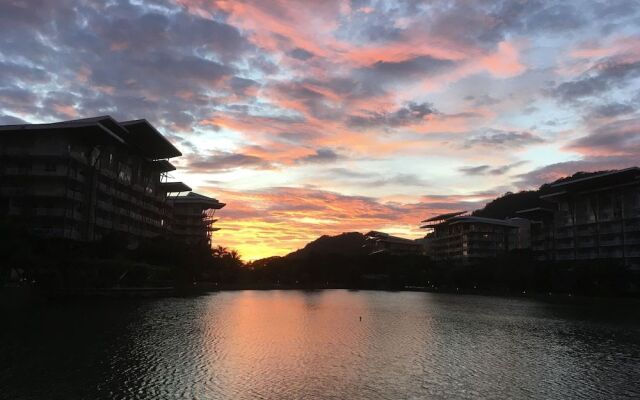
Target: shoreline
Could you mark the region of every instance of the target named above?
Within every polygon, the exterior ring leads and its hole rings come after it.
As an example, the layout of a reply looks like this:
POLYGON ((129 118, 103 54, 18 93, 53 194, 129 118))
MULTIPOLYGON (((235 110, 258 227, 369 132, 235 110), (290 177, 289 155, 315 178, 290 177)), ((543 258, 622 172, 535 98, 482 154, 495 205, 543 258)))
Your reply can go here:
POLYGON ((640 302, 640 295, 613 295, 609 296, 597 295, 592 296, 579 294, 565 293, 550 293, 479 290, 470 291, 458 290, 435 290, 424 287, 410 286, 399 288, 328 286, 322 287, 282 285, 207 285, 192 288, 156 287, 100 288, 71 288, 48 290, 32 287, 0 287, 0 304, 7 305, 13 305, 33 303, 62 302, 77 300, 130 300, 179 297, 179 298, 194 297, 220 292, 249 291, 292 291, 317 292, 330 290, 397 292, 417 292, 437 294, 460 295, 466 296, 471 295, 489 297, 519 299, 533 299, 547 302, 570 303, 578 303, 586 301, 619 302, 640 302))

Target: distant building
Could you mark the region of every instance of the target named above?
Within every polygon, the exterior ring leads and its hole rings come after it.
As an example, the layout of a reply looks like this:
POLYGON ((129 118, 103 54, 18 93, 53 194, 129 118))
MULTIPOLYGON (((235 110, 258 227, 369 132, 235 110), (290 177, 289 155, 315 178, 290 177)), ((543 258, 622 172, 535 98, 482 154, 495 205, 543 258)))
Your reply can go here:
POLYGON ((420 227, 431 231, 425 238, 427 253, 434 261, 450 261, 462 263, 469 263, 483 259, 496 257, 511 250, 528 246, 527 240, 528 221, 522 219, 510 220, 503 220, 463 215, 467 212, 462 211, 440 215, 421 221, 426 224, 420 227))
POLYGON ((32 124, 0 126, 0 219, 5 219, 27 227, 33 232, 43 236, 86 241, 98 240, 112 232, 123 233, 134 239, 152 237, 166 232, 167 222, 171 215, 171 204, 167 203, 167 194, 191 191, 183 182, 169 182, 167 173, 175 169, 169 160, 182 154, 146 120, 117 121, 109 116, 91 118, 48 124, 32 124))
POLYGON ((399 255, 404 255, 413 254, 417 255, 422 253, 422 244, 419 242, 414 240, 393 236, 386 233, 375 231, 370 231, 365 236, 366 242, 365 246, 369 249, 371 254, 385 253, 399 255))
POLYGON ((215 211, 222 208, 226 205, 220 202, 216 199, 192 192, 186 195, 169 197, 169 203, 173 205, 173 210, 171 224, 171 232, 178 238, 184 241, 192 244, 205 243, 209 246, 211 245, 211 233, 220 229, 212 226, 217 220, 215 217, 215 211))
POLYGON ((554 203, 557 208, 550 213, 542 210, 522 210, 521 215, 529 214, 540 226, 532 240, 537 244, 545 243, 537 247, 540 251, 539 258, 561 261, 571 260, 616 259, 627 265, 640 265, 640 168, 634 167, 625 169, 597 174, 582 178, 569 180, 551 185, 554 192, 540 197, 545 200, 554 203), (531 212, 538 212, 537 219, 531 216, 531 212))

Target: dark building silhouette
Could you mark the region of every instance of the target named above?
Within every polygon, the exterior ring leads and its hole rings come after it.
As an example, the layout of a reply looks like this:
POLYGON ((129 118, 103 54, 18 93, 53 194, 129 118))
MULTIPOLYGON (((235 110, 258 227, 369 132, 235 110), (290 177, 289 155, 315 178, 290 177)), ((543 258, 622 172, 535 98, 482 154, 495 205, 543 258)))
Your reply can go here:
POLYGON ((220 202, 216 199, 192 192, 182 196, 170 196, 169 200, 173 210, 171 224, 171 230, 174 235, 184 241, 190 243, 204 243, 211 246, 211 233, 220 229, 212 226, 217 221, 215 214, 216 210, 223 208, 226 204, 220 202))
POLYGON ((532 247, 539 259, 561 261, 604 259, 616 259, 627 265, 640 265, 640 168, 633 167, 621 170, 606 172, 581 178, 564 181, 550 185, 551 192, 540 197, 556 206, 552 209, 535 209, 523 210, 518 213, 532 220, 532 247))
POLYGON ((418 241, 413 240, 390 235, 386 233, 375 231, 370 231, 365 236, 366 242, 365 246, 369 250, 371 254, 385 253, 399 255, 418 254, 422 254, 422 244, 418 241))
POLYGON ((168 222, 172 217, 172 202, 167 202, 168 194, 191 191, 190 187, 181 182, 169 182, 168 173, 176 169, 169 160, 182 154, 146 120, 117 121, 108 115, 56 123, 0 126, 0 217, 42 236, 87 241, 98 240, 112 232, 122 233, 133 240, 152 237, 167 233, 168 222))
POLYGON ((452 261, 462 263, 470 263, 482 259, 496 257, 511 250, 529 247, 529 221, 522 218, 517 218, 505 220, 464 215, 465 211, 437 215, 423 221, 424 225, 420 228, 431 230, 424 239, 427 254, 435 261, 452 261))

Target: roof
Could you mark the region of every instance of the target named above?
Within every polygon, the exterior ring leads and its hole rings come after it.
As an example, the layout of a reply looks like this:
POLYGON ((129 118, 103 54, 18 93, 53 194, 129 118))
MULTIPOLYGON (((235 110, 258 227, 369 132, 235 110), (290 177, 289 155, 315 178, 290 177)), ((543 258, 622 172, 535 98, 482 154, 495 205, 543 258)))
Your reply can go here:
POLYGON ((120 143, 126 143, 135 148, 144 156, 151 159, 162 159, 176 157, 183 154, 175 147, 158 131, 145 119, 119 122, 108 115, 94 117, 52 123, 38 124, 30 124, 8 125, 0 126, 0 132, 13 132, 32 131, 45 133, 54 130, 72 130, 83 128, 84 133, 88 128, 92 128, 104 133, 110 140, 114 140, 120 143))
POLYGON ((420 243, 413 240, 399 237, 390 235, 386 233, 375 231, 371 231, 365 235, 368 240, 385 242, 392 243, 411 244, 420 246, 420 243))
POLYGON ((187 185, 182 182, 161 182, 160 185, 161 189, 169 193, 187 192, 191 190, 191 188, 187 185))
POLYGON ((73 120, 52 123, 34 124, 4 125, 0 127, 0 132, 18 132, 29 131, 45 133, 55 130, 74 130, 80 128, 94 128, 96 131, 104 133, 109 140, 114 140, 120 143, 125 143, 123 136, 127 134, 127 130, 120 125, 116 120, 109 116, 105 115, 96 117, 73 120))
POLYGON ((516 214, 522 214, 541 213, 553 213, 554 211, 555 210, 549 208, 543 207, 535 207, 533 208, 525 209, 516 211, 516 214))
POLYGON ((217 199, 193 192, 191 192, 186 195, 180 196, 170 196, 169 198, 174 204, 178 203, 183 204, 192 204, 201 205, 208 208, 220 209, 227 205, 218 201, 217 199))
POLYGON ((490 218, 471 216, 457 216, 448 219, 442 222, 434 224, 428 224, 420 227, 423 228, 435 228, 441 226, 458 224, 463 223, 478 223, 483 224, 503 226, 516 228, 520 225, 505 220, 490 218))
POLYGON ((424 220, 420 222, 429 222, 442 220, 446 220, 466 213, 468 211, 459 211, 457 212, 447 213, 438 215, 424 220))
POLYGON ((144 155, 152 159, 169 158, 180 156, 183 154, 175 147, 158 131, 145 119, 133 120, 120 122, 129 132, 126 138, 128 142, 140 148, 144 155))

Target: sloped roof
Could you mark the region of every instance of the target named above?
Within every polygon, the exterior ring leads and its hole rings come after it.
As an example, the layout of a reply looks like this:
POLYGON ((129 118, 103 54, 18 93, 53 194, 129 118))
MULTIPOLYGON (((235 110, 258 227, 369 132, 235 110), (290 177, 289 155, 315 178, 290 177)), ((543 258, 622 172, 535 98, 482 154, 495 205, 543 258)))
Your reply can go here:
POLYGON ((169 199, 171 201, 175 204, 177 203, 184 204, 189 204, 200 205, 207 208, 220 209, 227 205, 218 201, 217 199, 193 192, 189 192, 187 195, 177 196, 170 196, 169 199))
POLYGON ((124 121, 120 122, 129 132, 126 136, 125 140, 139 148, 145 156, 154 159, 178 157, 183 154, 174 146, 158 131, 145 119, 138 120, 124 121))
POLYGON ((96 131, 103 132, 109 139, 114 140, 120 143, 125 143, 123 137, 128 133, 126 129, 119 124, 115 119, 108 115, 52 123, 34 124, 29 124, 7 125, 0 126, 0 132, 13 132, 30 131, 34 132, 45 133, 57 130, 69 130, 81 128, 95 128, 96 131))
POLYGON ((459 211, 457 212, 447 213, 438 215, 421 221, 422 223, 435 221, 446 220, 466 213, 468 211, 459 211))

